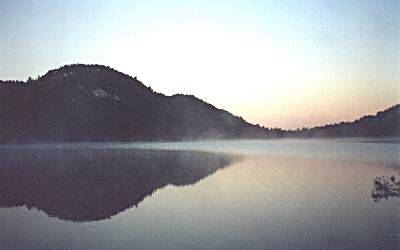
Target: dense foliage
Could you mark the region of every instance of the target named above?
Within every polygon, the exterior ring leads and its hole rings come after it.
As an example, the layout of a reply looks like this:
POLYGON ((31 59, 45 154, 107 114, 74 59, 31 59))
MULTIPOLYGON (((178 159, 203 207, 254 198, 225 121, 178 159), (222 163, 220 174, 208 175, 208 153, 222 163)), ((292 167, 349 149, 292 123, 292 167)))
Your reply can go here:
POLYGON ((396 177, 397 176, 386 177, 384 176, 375 178, 374 181, 374 185, 373 189, 371 193, 371 197, 376 201, 379 201, 383 199, 387 199, 390 197, 395 197, 400 198, 400 174, 396 177))

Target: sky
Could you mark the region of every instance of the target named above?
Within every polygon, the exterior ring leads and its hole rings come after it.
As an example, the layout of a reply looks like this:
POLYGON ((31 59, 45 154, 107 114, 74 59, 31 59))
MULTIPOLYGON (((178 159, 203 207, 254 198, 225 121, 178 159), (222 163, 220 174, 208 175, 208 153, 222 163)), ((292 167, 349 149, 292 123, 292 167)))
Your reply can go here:
POLYGON ((248 121, 270 127, 294 128, 307 127, 342 121, 350 121, 366 114, 372 114, 400 102, 400 0, 345 0, 341 1, 305 0, 249 0, 245 1, 225 0, 144 0, 140 1, 68 0, 52 1, 0 0, 0 79, 7 80, 12 79, 25 80, 30 76, 42 75, 51 69, 73 63, 104 64, 137 78, 156 91, 169 95, 177 93, 192 94, 218 107, 243 117, 248 121))

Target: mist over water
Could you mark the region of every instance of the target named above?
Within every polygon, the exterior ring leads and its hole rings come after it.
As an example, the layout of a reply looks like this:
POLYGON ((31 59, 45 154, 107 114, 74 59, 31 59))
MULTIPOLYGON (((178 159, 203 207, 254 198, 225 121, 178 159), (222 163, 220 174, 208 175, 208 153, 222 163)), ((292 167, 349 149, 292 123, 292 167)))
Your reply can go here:
POLYGON ((0 147, 0 173, 1 179, 0 202, 0 248, 27 249, 33 248, 48 249, 76 248, 81 249, 177 249, 194 248, 239 249, 248 248, 295 249, 325 248, 398 249, 400 241, 400 211, 399 200, 393 199, 374 202, 370 195, 375 176, 392 175, 400 171, 399 143, 386 142, 351 140, 240 140, 236 141, 209 141, 166 143, 150 143, 48 144, 0 147))
POLYGON ((370 139, 308 139, 303 140, 295 139, 278 139, 276 140, 236 140, 184 142, 166 143, 139 143, 114 145, 115 147, 122 148, 156 149, 163 150, 186 150, 212 152, 226 153, 230 153, 248 156, 253 156, 260 155, 273 157, 277 156, 288 157, 314 158, 348 160, 360 162, 378 162, 396 165, 400 165, 400 150, 399 145, 395 140, 385 139, 378 141, 370 139))

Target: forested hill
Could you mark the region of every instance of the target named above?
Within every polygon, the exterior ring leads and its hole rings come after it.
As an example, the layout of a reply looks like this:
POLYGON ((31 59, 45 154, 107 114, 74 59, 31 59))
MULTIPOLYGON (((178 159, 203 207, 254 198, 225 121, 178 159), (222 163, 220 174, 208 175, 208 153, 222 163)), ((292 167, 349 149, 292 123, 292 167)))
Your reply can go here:
POLYGON ((127 141, 168 141, 210 139, 253 139, 298 137, 302 138, 371 137, 400 137, 400 105, 396 105, 373 116, 365 116, 353 122, 345 122, 306 129, 290 131, 277 128, 269 129, 248 123, 243 119, 228 112, 217 108, 191 95, 180 94, 168 96, 155 92, 137 79, 106 66, 77 64, 65 66, 55 69, 36 79, 30 78, 26 81, 0 81, 0 144, 48 142, 104 142, 127 141))
POLYGON ((179 95, 167 96, 155 92, 150 88, 145 86, 137 79, 105 66, 76 64, 64 66, 50 71, 37 79, 29 79, 25 82, 19 81, 0 81, 0 143, 51 142, 116 141, 182 140, 216 138, 262 138, 266 136, 265 129, 247 122, 240 117, 235 116, 228 112, 217 108, 193 96, 187 95, 179 95))
POLYGON ((375 115, 364 116, 352 122, 344 122, 306 129, 289 132, 289 136, 294 137, 303 137, 307 138, 311 137, 322 138, 355 137, 400 137, 400 105, 398 104, 380 112, 375 115))

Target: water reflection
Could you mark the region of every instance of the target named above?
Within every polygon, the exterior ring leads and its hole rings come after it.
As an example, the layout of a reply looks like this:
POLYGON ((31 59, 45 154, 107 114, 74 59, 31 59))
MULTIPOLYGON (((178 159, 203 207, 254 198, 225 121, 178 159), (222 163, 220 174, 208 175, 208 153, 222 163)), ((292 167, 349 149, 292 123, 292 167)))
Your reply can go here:
POLYGON ((110 217, 126 209, 137 205, 146 197, 150 195, 156 190, 169 184, 174 185, 188 185, 193 184, 218 170, 231 164, 237 157, 225 155, 199 152, 142 150, 122 149, 47 149, 27 149, 16 148, 12 149, 0 149, 0 207, 26 206, 29 208, 33 207, 43 211, 48 215, 62 219, 77 222, 102 220, 110 217))

